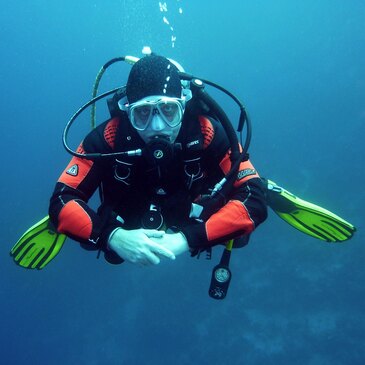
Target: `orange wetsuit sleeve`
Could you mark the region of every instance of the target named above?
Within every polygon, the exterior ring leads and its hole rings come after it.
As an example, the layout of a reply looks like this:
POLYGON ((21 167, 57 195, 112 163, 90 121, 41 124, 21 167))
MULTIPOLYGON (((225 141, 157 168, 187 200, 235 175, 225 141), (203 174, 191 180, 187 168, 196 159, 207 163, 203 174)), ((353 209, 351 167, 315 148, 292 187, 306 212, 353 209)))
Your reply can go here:
MULTIPOLYGON (((101 234, 101 220, 94 210, 87 205, 89 199, 97 188, 100 182, 100 174, 99 167, 92 161, 74 156, 62 173, 58 180, 50 202, 49 214, 52 221, 57 228, 58 232, 63 233, 76 240, 87 243, 97 243, 101 234)), ((77 151, 82 151, 82 145, 77 151)))
MULTIPOLYGON (((62 173, 58 180, 50 202, 49 213, 51 219, 59 232, 64 233, 78 241, 85 243, 90 243, 94 244, 100 242, 102 237, 108 235, 102 215, 97 214, 88 204, 89 200, 101 184, 105 175, 105 162, 89 160, 85 158, 73 157, 62 173)), ((87 135, 77 151, 82 154, 86 152, 93 153, 109 153, 114 150, 116 135, 119 124, 119 118, 113 118, 97 127, 87 135)))

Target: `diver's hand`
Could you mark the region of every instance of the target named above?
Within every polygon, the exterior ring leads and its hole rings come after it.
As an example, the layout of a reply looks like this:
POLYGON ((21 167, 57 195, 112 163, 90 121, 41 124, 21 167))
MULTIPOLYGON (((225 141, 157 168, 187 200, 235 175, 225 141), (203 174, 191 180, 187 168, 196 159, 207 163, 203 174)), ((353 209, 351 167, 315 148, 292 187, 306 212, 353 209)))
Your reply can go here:
POLYGON ((160 239, 166 234, 162 231, 144 229, 126 230, 122 228, 118 228, 113 231, 109 237, 108 244, 109 248, 116 252, 120 257, 129 262, 143 265, 160 264, 160 257, 162 256, 175 260, 175 255, 168 248, 161 245, 151 238, 160 239))
POLYGON ((179 233, 167 233, 163 236, 154 238, 153 240, 158 243, 162 246, 170 251, 176 256, 189 251, 189 248, 187 240, 185 236, 182 232, 177 232, 179 233))

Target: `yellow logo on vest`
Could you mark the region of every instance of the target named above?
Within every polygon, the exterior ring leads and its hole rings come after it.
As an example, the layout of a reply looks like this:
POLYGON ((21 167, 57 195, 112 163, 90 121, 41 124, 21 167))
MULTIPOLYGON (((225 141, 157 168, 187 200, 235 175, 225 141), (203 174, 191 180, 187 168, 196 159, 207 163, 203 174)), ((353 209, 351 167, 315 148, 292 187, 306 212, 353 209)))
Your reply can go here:
POLYGON ((75 164, 71 166, 66 172, 66 174, 68 174, 72 176, 77 176, 79 171, 79 168, 77 164, 75 164))

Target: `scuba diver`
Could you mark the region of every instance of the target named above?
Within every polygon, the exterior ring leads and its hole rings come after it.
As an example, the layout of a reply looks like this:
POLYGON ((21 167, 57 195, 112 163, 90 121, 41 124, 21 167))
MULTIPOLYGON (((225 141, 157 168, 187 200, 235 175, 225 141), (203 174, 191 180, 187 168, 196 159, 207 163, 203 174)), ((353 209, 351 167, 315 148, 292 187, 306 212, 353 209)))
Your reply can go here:
MULTIPOLYGON (((285 221, 305 233, 322 240, 336 242, 347 240, 353 235, 356 227, 323 208, 300 199, 272 181, 261 178, 249 158, 250 123, 242 104, 239 132, 246 122, 247 134, 245 143, 240 142, 232 125, 223 110, 205 91, 205 83, 212 85, 237 100, 233 95, 217 85, 188 75, 176 61, 151 53, 139 59, 128 60, 133 64, 126 85, 94 98, 77 111, 65 128, 64 145, 73 156, 57 182, 50 200, 49 215, 28 230, 10 251, 18 265, 29 268, 42 268, 58 254, 67 236, 79 242, 85 249, 102 251, 107 261, 115 265, 126 261, 142 265, 158 264, 162 258, 174 259, 185 251, 197 256, 217 245, 226 245, 220 263, 214 268, 209 293, 213 298, 221 299, 225 297, 231 275, 229 268, 229 259, 232 248, 246 246, 252 232, 266 219, 268 205, 285 221), (68 147, 66 137, 72 123, 84 109, 109 94, 114 96, 107 101, 112 117, 89 132, 75 152, 68 147), (98 189, 102 201, 96 212, 87 203, 98 189)), ((111 64, 105 64, 103 71, 111 64)))
POLYGON ((104 251, 106 259, 114 258, 142 264, 158 264, 161 256, 172 258, 181 253, 189 250, 194 253, 239 236, 248 235, 266 219, 267 213, 264 184, 248 159, 241 162, 229 193, 224 197, 220 192, 215 199, 205 198, 215 184, 224 178, 231 166, 231 153, 229 140, 220 124, 211 118, 189 112, 188 104, 192 96, 191 91, 182 87, 177 67, 165 57, 154 55, 147 55, 135 63, 130 72, 126 86, 126 98, 118 101, 119 106, 124 112, 100 125, 85 138, 78 149, 84 153, 108 153, 141 150, 142 156, 123 155, 115 159, 100 159, 94 161, 74 156, 58 181, 50 202, 49 215, 57 231, 85 244, 97 247, 104 251), (98 215, 86 203, 100 185, 102 189, 103 199, 98 215))

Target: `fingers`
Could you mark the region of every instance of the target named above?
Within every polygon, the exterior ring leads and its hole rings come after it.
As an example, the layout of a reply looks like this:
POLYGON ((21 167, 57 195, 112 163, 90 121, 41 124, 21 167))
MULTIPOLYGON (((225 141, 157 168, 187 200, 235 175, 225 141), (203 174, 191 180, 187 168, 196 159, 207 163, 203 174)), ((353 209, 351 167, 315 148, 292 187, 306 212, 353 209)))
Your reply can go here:
POLYGON ((150 237, 150 243, 151 251, 159 256, 162 256, 170 259, 175 260, 176 258, 173 252, 159 244, 154 241, 153 238, 158 239, 160 239, 164 237, 165 233, 164 231, 152 230, 145 230, 145 232, 144 232, 149 239, 150 237))
POLYGON ((160 263, 160 258, 153 253, 154 252, 146 252, 145 256, 145 260, 141 261, 142 266, 157 265, 160 263))
POLYGON ((162 238, 165 234, 165 232, 164 231, 152 230, 144 230, 144 234, 145 233, 147 237, 152 238, 162 238))
POLYGON ((143 254, 143 258, 141 257, 137 262, 143 266, 156 265, 157 265, 161 262, 160 257, 164 257, 168 258, 172 260, 175 260, 175 255, 170 251, 161 246, 158 245, 154 243, 153 243, 149 245, 149 249, 146 250, 143 254))
POLYGON ((175 260, 175 256, 174 253, 156 242, 163 239, 165 233, 164 231, 140 229, 132 231, 128 231, 129 235, 121 238, 113 248, 118 254, 126 260, 142 266, 155 265, 159 264, 162 257, 164 257, 175 260))
POLYGON ((150 243, 151 251, 154 253, 160 256, 161 256, 174 260, 176 259, 176 257, 173 252, 168 249, 167 248, 160 245, 155 242, 152 241, 151 245, 150 243))

